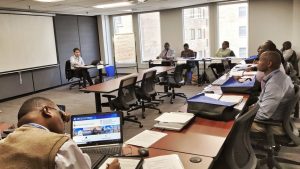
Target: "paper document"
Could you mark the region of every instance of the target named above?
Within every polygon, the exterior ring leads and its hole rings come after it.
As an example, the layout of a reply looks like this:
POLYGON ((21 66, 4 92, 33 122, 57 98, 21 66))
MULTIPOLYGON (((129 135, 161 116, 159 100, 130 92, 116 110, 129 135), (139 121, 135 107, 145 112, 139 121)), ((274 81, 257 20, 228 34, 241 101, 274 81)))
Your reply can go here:
POLYGON ((118 160, 120 164, 121 169, 136 169, 136 168, 138 165, 140 161, 140 159, 134 159, 124 158, 113 157, 106 159, 106 161, 98 168, 101 169, 105 169, 107 168, 107 164, 109 164, 116 158, 118 158, 118 160))
POLYGON ((205 96, 218 100, 219 100, 222 95, 218 94, 205 93, 205 96))
POLYGON ((243 76, 244 72, 245 71, 230 71, 230 76, 243 76))
POLYGON ((155 121, 170 123, 185 123, 192 119, 194 116, 194 114, 190 113, 175 112, 172 112, 168 113, 163 113, 162 115, 155 119, 155 121))
POLYGON ((144 131, 140 133, 132 138, 125 142, 125 144, 129 144, 139 146, 148 148, 149 147, 163 137, 167 135, 166 133, 159 132, 155 131, 145 130, 144 131))
POLYGON ((187 62, 187 60, 185 59, 179 59, 178 61, 177 59, 177 64, 186 64, 187 62))
POLYGON ((184 169, 183 165, 178 155, 176 154, 170 154, 172 155, 167 155, 150 158, 144 160, 143 169, 184 169))
POLYGON ((253 76, 257 74, 257 71, 252 71, 246 72, 245 70, 244 75, 247 76, 253 76))
POLYGON ((153 62, 151 63, 156 64, 161 64, 162 62, 162 60, 153 60, 153 62))
POLYGON ((219 100, 221 101, 235 103, 235 104, 239 103, 243 100, 243 96, 231 95, 223 95, 219 100))
POLYGON ((97 65, 97 69, 103 69, 104 67, 104 65, 97 65))
POLYGON ((92 65, 84 65, 82 66, 77 66, 75 67, 82 68, 92 68, 96 66, 92 65))

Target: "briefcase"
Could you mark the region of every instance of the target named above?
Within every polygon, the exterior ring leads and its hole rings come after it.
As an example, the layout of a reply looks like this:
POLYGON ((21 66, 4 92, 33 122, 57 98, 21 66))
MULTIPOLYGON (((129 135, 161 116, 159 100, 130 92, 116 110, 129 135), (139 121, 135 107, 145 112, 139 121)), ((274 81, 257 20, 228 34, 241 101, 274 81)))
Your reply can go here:
POLYGON ((238 111, 234 109, 234 103, 226 102, 211 98, 207 97, 204 93, 200 93, 200 94, 194 96, 188 99, 188 106, 187 111, 188 113, 192 113, 199 117, 210 119, 214 120, 225 121, 233 120, 238 113, 238 111))
POLYGON ((234 77, 230 77, 222 86, 221 84, 221 89, 223 93, 242 93, 249 94, 251 93, 253 88, 255 84, 255 78, 254 76, 251 78, 249 78, 242 82, 241 82, 235 78, 234 77))

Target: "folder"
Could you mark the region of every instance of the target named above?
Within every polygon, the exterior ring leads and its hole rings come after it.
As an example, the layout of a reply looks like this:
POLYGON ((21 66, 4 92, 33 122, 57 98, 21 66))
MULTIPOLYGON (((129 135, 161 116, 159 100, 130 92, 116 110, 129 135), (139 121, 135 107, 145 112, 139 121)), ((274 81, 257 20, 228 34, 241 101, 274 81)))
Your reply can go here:
POLYGON ((195 114, 197 116, 209 119, 225 121, 228 121, 234 119, 238 112, 233 108, 235 104, 236 103, 222 101, 220 100, 208 97, 203 93, 200 93, 188 99, 188 107, 187 112, 195 114))
POLYGON ((222 86, 221 84, 221 89, 223 93, 244 93, 248 94, 251 93, 253 86, 254 88, 255 82, 255 77, 253 76, 252 78, 244 79, 243 82, 241 82, 233 77, 230 77, 222 86))

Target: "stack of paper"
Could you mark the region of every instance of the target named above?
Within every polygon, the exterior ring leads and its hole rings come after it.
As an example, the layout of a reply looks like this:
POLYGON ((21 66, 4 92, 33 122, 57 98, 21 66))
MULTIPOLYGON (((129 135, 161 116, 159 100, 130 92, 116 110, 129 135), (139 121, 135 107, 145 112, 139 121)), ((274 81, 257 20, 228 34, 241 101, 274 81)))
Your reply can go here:
POLYGON ((241 102, 242 102, 243 98, 243 96, 231 95, 223 95, 219 100, 221 101, 234 103, 237 104, 241 102))
POLYGON ((177 130, 177 131, 182 129, 194 116, 195 115, 191 113, 175 112, 170 112, 168 113, 163 113, 163 114, 154 120, 158 122, 158 123, 155 124, 154 127, 159 128, 167 129, 172 130, 177 130))
POLYGON ((121 158, 115 157, 111 157, 107 159, 106 160, 99 168, 100 169, 105 169, 107 168, 107 164, 109 164, 116 158, 117 158, 120 164, 120 168, 123 169, 136 169, 139 163, 140 163, 140 159, 136 159, 132 158, 133 159, 127 158, 121 158))
POLYGON ((183 165, 178 155, 176 154, 170 154, 172 155, 167 155, 150 158, 144 160, 143 169, 184 169, 183 165))
POLYGON ((166 133, 159 132, 155 131, 145 130, 144 131, 135 136, 124 143, 127 144, 134 145, 148 148, 149 147, 163 137, 167 135, 166 133))

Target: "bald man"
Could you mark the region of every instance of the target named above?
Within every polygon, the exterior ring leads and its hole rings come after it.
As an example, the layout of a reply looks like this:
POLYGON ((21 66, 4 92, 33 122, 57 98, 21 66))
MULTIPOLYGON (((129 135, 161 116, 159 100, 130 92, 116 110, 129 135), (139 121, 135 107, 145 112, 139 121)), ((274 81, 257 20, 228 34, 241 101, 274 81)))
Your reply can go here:
MULTIPOLYGON (((265 76, 264 77, 261 83, 262 91, 259 97, 258 103, 260 107, 254 119, 261 120, 269 120, 282 121, 283 115, 282 113, 290 113, 285 111, 289 105, 288 103, 295 97, 294 86, 290 78, 283 72, 279 70, 281 63, 281 57, 279 53, 274 51, 266 51, 261 54, 257 67, 259 71, 263 72, 265 76)), ((254 122, 251 129, 252 132, 265 132, 265 126, 254 122)), ((281 127, 275 126, 277 127, 272 128, 274 134, 279 135, 284 134, 281 127)))
MULTIPOLYGON (((64 134, 64 122, 69 122, 70 116, 58 108, 56 104, 50 100, 42 97, 34 97, 24 102, 18 113, 18 128, 6 138, 0 141, 0 168, 3 169, 22 168, 39 169, 65 169, 69 168, 76 169, 91 169, 91 162, 89 157, 87 154, 83 154, 74 141, 64 134)), ((119 169, 119 164, 117 160, 114 160, 111 165, 107 166, 107 169, 119 169)))

